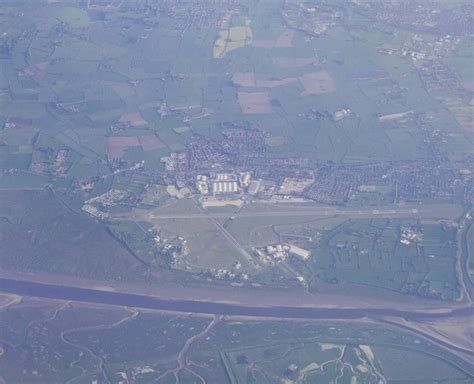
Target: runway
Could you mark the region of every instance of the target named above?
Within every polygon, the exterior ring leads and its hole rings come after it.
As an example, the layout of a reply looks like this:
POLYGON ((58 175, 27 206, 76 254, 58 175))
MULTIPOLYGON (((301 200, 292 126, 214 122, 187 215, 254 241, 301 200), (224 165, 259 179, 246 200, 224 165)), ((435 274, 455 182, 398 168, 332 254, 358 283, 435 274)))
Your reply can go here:
POLYGON ((151 213, 149 218, 154 219, 200 219, 231 218, 283 217, 334 217, 338 216, 357 217, 398 217, 411 217, 433 212, 428 209, 399 208, 387 209, 354 209, 320 208, 310 207, 312 208, 285 210, 252 211, 247 209, 235 214, 227 212, 190 213, 151 213))

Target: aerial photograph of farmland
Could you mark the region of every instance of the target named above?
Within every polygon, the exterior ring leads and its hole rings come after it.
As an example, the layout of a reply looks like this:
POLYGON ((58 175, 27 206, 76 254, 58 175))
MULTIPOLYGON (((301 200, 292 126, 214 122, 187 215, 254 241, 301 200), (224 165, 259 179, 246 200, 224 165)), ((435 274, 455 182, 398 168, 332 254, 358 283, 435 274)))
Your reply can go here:
POLYGON ((0 384, 313 384, 474 384, 474 4, 473 0, 0 0, 0 384))

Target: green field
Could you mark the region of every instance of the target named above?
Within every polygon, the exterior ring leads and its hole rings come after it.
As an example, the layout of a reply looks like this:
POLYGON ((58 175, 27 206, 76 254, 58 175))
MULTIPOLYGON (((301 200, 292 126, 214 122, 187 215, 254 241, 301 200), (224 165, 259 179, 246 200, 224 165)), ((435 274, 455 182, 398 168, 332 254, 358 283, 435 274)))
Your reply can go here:
POLYGON ((49 383, 120 382, 125 379, 131 383, 174 382, 174 375, 181 382, 192 383, 203 380, 210 383, 275 383, 283 380, 330 383, 338 377, 352 384, 357 377, 357 382, 370 383, 426 383, 443 382, 466 384, 470 382, 473 372, 463 361, 423 338, 388 326, 336 321, 283 321, 232 319, 214 319, 189 315, 143 311, 128 308, 25 298, 19 303, 13 296, 0 296, 2 321, 0 325, 2 357, 0 363, 3 378, 8 382, 49 383))
POLYGON ((312 274, 316 274, 320 277, 313 280, 313 288, 316 292, 320 283, 342 284, 350 283, 383 288, 412 295, 453 300, 459 298, 460 288, 456 274, 456 229, 446 224, 424 224, 414 220, 378 220, 350 220, 329 231, 325 231, 314 247, 311 265, 312 274), (419 239, 403 244, 402 228, 409 228, 418 234, 419 239))
MULTIPOLYGON (((151 292, 170 282, 194 294, 190 282, 209 292, 225 287, 232 293, 259 288, 277 296, 280 288, 313 300, 339 298, 355 307, 366 305, 400 306, 416 312, 416 305, 432 305, 441 310, 467 305, 474 275, 474 231, 472 209, 474 202, 474 98, 472 1, 282 0, 0 0, 0 272, 34 278, 151 292), (243 203, 209 208, 202 201, 213 198, 243 203), (232 180, 231 188, 212 185, 217 180, 232 180), (251 192, 249 180, 260 183, 261 191, 251 192), (209 180, 209 194, 199 183, 209 180), (296 178, 294 190, 284 189, 296 178)), ((414 333, 366 322, 284 321, 166 313, 47 300, 4 297, 0 299, 0 383, 76 384, 131 383, 281 383, 472 384, 472 365, 414 333)), ((429 323, 419 325, 447 340, 456 327, 461 346, 473 332, 448 321, 441 330, 429 323)))
MULTIPOLYGON (((157 133, 167 147, 157 152, 140 151, 125 157, 128 162, 145 160, 155 167, 159 164, 159 157, 186 144, 194 133, 220 138, 219 125, 225 122, 249 124, 276 136, 284 137, 289 144, 275 149, 279 156, 306 156, 315 162, 360 163, 376 161, 429 159, 430 154, 424 140, 423 123, 445 134, 445 154, 453 160, 471 152, 469 138, 440 100, 428 92, 408 61, 397 56, 382 55, 377 49, 382 44, 401 48, 412 36, 405 31, 389 34, 375 28, 362 28, 360 23, 367 22, 362 16, 341 19, 341 25, 330 28, 327 33, 311 39, 298 30, 284 47, 264 47, 240 42, 242 28, 252 29, 250 41, 275 41, 286 30, 277 17, 283 1, 249 6, 246 15, 231 18, 229 28, 237 33, 229 39, 235 46, 219 59, 213 59, 213 48, 219 33, 218 27, 208 32, 192 26, 183 34, 172 28, 173 19, 165 16, 149 16, 144 23, 138 23, 142 2, 100 15, 86 10, 81 2, 73 1, 66 4, 51 4, 39 9, 33 4, 22 3, 21 8, 33 34, 27 38, 21 38, 22 28, 11 20, 5 20, 10 41, 20 39, 3 58, 5 73, 1 81, 14 92, 2 95, 0 119, 32 118, 31 126, 14 132, 4 128, 0 134, 7 145, 14 145, 20 135, 33 137, 39 131, 48 136, 58 136, 64 145, 82 156, 106 159, 104 137, 112 134, 109 129, 126 113, 140 113, 148 123, 142 131, 157 133), (270 98, 277 107, 273 113, 242 115, 237 100, 237 91, 254 91, 251 87, 238 87, 230 83, 231 74, 253 71, 258 80, 297 78, 323 70, 335 81, 335 91, 304 96, 305 83, 301 80, 267 89, 270 98), (347 106, 354 112, 350 118, 335 122, 328 118, 309 120, 301 116, 311 112, 330 113, 347 106), (417 118, 406 122, 378 122, 378 116, 414 110, 417 118), (180 113, 161 117, 157 111, 163 101, 171 108, 186 108, 180 113), (188 125, 189 133, 181 136, 174 129, 188 125), (86 41, 79 36, 84 30, 94 31, 86 41), (172 60, 175 55, 186 57, 183 61, 172 60), (299 61, 302 65, 288 65, 299 61)), ((463 39, 458 56, 451 57, 448 62, 463 82, 468 82, 466 43, 463 39)), ((5 15, 15 11, 15 6, 7 1, 5 15)), ((16 154, 12 151, 7 163, 17 164, 16 154)))
POLYGON ((1 241, 5 251, 2 255, 2 269, 7 270, 38 272, 45 272, 92 278, 105 281, 132 280, 143 279, 144 267, 138 260, 107 232, 103 225, 84 215, 70 211, 49 189, 35 191, 14 191, 8 190, 0 191, 2 224, 1 241))

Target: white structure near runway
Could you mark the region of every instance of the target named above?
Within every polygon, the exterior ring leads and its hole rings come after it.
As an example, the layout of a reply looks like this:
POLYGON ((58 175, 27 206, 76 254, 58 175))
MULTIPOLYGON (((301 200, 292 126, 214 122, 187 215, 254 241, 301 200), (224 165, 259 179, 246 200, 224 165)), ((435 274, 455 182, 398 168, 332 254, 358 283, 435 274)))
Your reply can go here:
POLYGON ((218 194, 227 193, 235 193, 239 192, 239 187, 237 182, 235 181, 213 181, 212 184, 212 191, 214 195, 218 194))

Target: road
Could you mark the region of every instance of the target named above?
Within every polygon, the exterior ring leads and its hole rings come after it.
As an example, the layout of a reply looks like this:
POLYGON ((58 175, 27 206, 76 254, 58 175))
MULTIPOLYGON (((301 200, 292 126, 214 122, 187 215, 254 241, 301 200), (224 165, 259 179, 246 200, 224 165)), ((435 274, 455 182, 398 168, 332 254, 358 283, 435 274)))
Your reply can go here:
POLYGON ((474 210, 470 209, 472 210, 467 211, 461 220, 459 225, 460 247, 460 253, 461 281, 468 298, 471 303, 474 301, 474 285, 469 272, 469 263, 470 257, 469 253, 468 238, 467 240, 468 233, 474 221, 472 218, 474 214, 474 210))
MULTIPOLYGON (((202 212, 200 217, 209 217, 216 228, 227 240, 244 258, 248 263, 258 269, 259 265, 255 261, 254 259, 241 245, 226 229, 223 225, 221 225, 217 219, 218 218, 210 217, 210 213, 207 209, 203 208, 194 197, 193 200, 198 208, 202 212)), ((228 216, 225 218, 229 218, 229 214, 228 216)))

